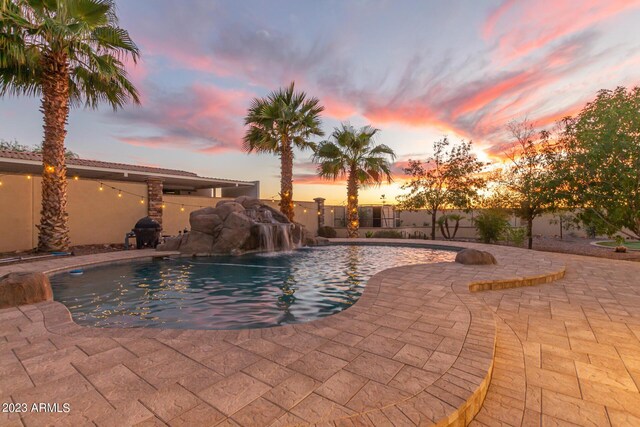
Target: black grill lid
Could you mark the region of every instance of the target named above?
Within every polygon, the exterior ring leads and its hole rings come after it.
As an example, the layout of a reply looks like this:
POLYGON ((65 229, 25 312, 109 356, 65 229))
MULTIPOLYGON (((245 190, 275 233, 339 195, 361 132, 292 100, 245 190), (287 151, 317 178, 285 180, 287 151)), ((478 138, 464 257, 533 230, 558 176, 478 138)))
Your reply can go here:
POLYGON ((142 218, 136 223, 134 228, 137 229, 157 229, 161 228, 160 224, 156 221, 148 216, 143 218, 142 218))

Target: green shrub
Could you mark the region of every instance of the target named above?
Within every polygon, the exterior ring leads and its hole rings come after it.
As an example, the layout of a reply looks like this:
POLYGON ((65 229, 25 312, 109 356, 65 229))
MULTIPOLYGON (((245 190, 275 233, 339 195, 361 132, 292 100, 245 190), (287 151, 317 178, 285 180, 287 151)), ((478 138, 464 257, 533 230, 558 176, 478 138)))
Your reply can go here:
POLYGON ((373 237, 374 233, 371 231, 367 231, 366 233, 365 231, 365 236, 366 238, 370 238, 373 237))
POLYGON ((496 242, 502 237, 509 226, 508 217, 504 211, 496 209, 488 209, 481 212, 474 220, 475 226, 482 242, 487 243, 492 243, 496 242))
POLYGON ((337 233, 335 229, 333 227, 329 226, 323 226, 318 228, 318 236, 326 238, 333 238, 337 237, 337 233))
POLYGON ((373 235, 374 238, 401 238, 403 237, 401 233, 397 231, 393 230, 382 230, 374 232, 373 235))
POLYGON ((625 238, 624 237, 620 235, 616 235, 615 237, 614 235, 614 240, 616 244, 616 246, 623 246, 626 242, 625 238))
POLYGON ((504 234, 504 239, 508 242, 515 244, 513 245, 521 246, 523 245, 526 237, 526 227, 506 227, 504 234))

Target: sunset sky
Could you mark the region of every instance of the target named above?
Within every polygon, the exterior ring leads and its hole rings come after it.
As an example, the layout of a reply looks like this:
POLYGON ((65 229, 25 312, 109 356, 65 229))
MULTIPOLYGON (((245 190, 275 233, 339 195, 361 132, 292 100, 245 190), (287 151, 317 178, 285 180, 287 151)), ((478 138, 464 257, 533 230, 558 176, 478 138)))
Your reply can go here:
MULTIPOLYGON (((640 84, 640 0, 578 0, 414 1, 372 0, 298 1, 122 0, 117 2, 121 25, 128 30, 141 49, 142 59, 138 66, 129 65, 130 76, 142 93, 142 103, 114 113, 106 106, 97 111, 78 109, 71 112, 67 146, 85 158, 159 166, 192 171, 204 176, 262 181, 262 197, 270 198, 279 192, 279 159, 274 156, 242 153, 243 118, 251 99, 295 80, 297 87, 318 98, 326 108, 322 123, 327 134, 342 120, 360 126, 368 123, 382 130, 379 141, 390 145, 398 155, 396 184, 362 191, 362 203, 379 203, 381 193, 391 202, 400 191, 402 165, 409 159, 428 158, 432 142, 447 134, 453 141, 471 139, 481 160, 498 158, 507 121, 527 117, 542 127, 577 111, 601 89, 640 84)), ((42 122, 37 99, 6 97, 0 100, 0 137, 31 145, 41 143, 42 122)), ((309 152, 296 152, 294 196, 298 201, 323 196, 330 203, 341 203, 347 197, 344 183, 331 184, 316 178, 309 152)))

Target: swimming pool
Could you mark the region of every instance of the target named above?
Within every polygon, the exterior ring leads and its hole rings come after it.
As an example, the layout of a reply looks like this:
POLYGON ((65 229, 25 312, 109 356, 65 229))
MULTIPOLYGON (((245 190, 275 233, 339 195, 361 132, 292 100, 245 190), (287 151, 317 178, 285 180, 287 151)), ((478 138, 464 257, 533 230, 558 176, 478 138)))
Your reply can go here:
POLYGON ((131 327, 209 329, 229 329, 258 328, 305 322, 339 312, 354 304, 360 296, 369 277, 382 270, 399 265, 452 261, 456 252, 425 247, 336 245, 301 249, 290 253, 252 254, 235 257, 169 258, 100 266, 88 269, 79 277, 64 272, 51 278, 55 300, 67 306, 76 322, 81 325, 101 327, 131 327))

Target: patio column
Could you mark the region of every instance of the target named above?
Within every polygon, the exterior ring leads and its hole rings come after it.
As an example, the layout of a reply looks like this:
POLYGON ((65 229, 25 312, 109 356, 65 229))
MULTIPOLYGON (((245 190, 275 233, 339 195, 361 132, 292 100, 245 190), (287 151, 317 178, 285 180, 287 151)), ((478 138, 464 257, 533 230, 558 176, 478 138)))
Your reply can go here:
POLYGON ((158 178, 147 178, 148 200, 148 216, 156 221, 162 226, 162 219, 163 211, 162 207, 163 203, 163 181, 158 178))
POLYGON ((314 200, 317 204, 317 212, 318 228, 323 227, 325 224, 324 204, 325 200, 326 199, 319 197, 318 198, 314 198, 314 200))

